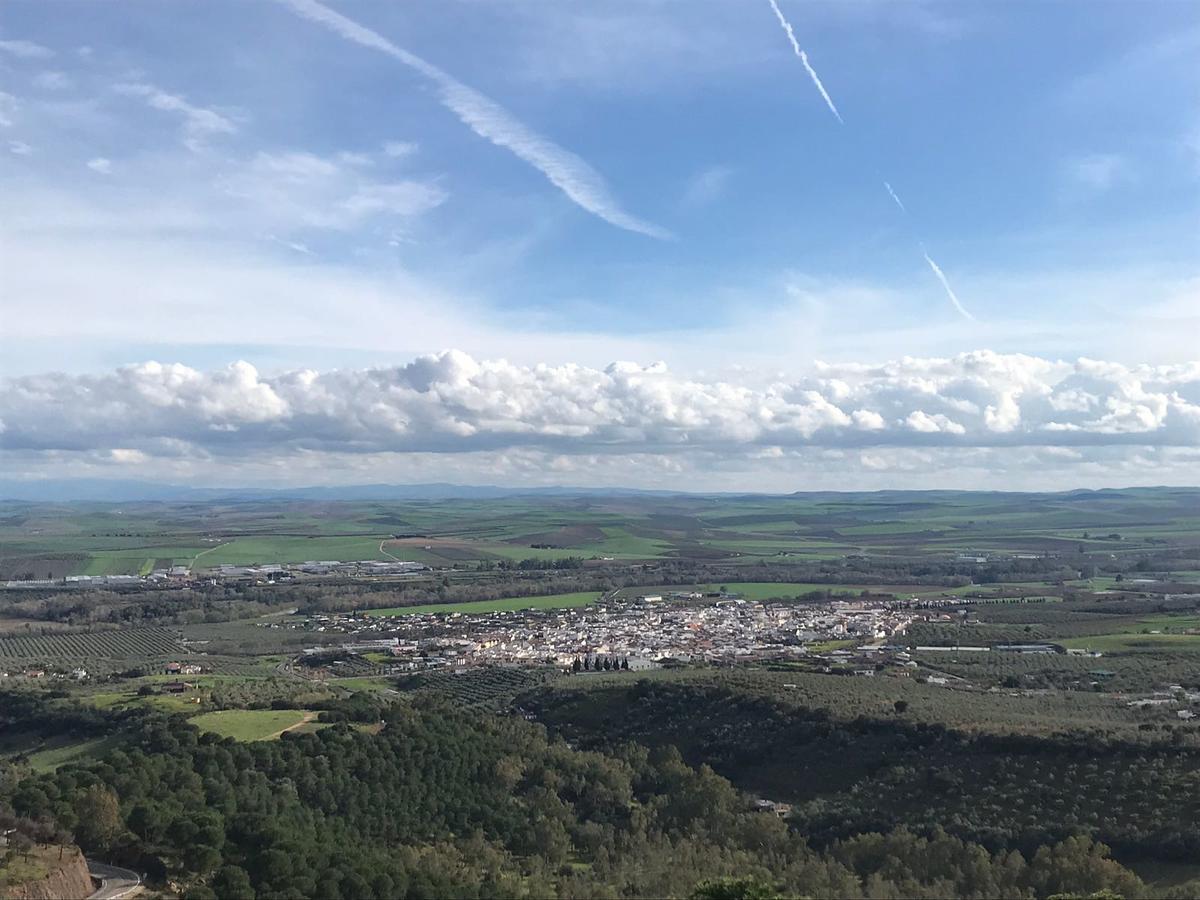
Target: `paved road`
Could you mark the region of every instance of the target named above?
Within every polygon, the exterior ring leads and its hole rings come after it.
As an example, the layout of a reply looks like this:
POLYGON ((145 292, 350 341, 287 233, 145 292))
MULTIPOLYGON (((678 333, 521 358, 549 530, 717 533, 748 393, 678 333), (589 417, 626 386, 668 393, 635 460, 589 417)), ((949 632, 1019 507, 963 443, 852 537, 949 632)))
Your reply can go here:
POLYGON ((87 860, 89 871, 92 877, 101 881, 101 888, 91 895, 87 900, 117 900, 130 896, 141 888, 141 880, 139 875, 133 871, 90 860, 87 860))

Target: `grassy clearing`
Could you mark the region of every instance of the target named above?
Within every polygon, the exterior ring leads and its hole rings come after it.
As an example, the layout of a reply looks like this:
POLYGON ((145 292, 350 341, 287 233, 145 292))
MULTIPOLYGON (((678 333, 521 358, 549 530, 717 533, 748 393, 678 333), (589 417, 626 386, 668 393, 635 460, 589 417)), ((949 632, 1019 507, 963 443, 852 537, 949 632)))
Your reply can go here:
POLYGON ((94 692, 80 695, 79 699, 83 702, 99 709, 129 708, 139 706, 157 709, 164 712, 188 712, 193 711, 202 698, 202 691, 194 690, 179 694, 152 694, 143 696, 138 694, 135 689, 119 691, 94 692))
POLYGON ((1157 634, 1121 633, 1062 639, 1055 641, 1070 649, 1087 649, 1111 652, 1162 651, 1200 651, 1200 635, 1176 634, 1163 633, 1157 634))
POLYGON ((117 745, 117 740, 113 735, 89 740, 71 742, 48 747, 30 754, 28 761, 34 771, 40 773, 53 771, 63 765, 97 758, 109 749, 117 745))
POLYGON ((240 741, 254 741, 275 739, 282 733, 312 721, 316 714, 306 710, 220 710, 199 715, 188 720, 202 730, 212 732, 224 737, 230 737, 240 741))
POLYGON ((474 614, 503 611, 514 611, 528 609, 545 609, 579 607, 595 602, 602 595, 597 592, 578 592, 572 593, 532 597, 508 598, 491 601, 456 603, 424 604, 419 606, 386 608, 364 611, 369 616, 388 616, 447 613, 474 614))
POLYGON ((352 691, 367 691, 375 693, 385 693, 392 690, 390 679, 384 676, 369 677, 354 677, 334 679, 326 683, 332 687, 343 688, 352 691))
POLYGON ((807 645, 809 651, 815 653, 826 653, 838 650, 847 649, 855 646, 857 642, 851 639, 842 639, 817 642, 807 645))

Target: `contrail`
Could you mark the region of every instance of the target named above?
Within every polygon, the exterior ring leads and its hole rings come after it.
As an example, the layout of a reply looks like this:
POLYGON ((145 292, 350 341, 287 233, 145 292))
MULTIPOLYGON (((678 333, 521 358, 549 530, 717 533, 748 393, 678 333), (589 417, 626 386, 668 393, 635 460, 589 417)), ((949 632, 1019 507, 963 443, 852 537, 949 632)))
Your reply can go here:
MULTIPOLYGON (((776 0, 768 0, 795 53, 800 59, 831 112, 840 124, 845 123, 816 72, 810 64, 806 53, 799 45, 792 27, 783 14, 776 0)), ((966 319, 974 321, 974 317, 961 303, 952 288, 944 272, 929 255, 922 244, 922 253, 927 263, 940 282, 956 310, 966 319)), ((883 185, 893 201, 900 210, 907 214, 906 208, 895 191, 887 180, 882 180, 883 185)))
POLYGON ((957 311, 964 317, 969 320, 974 321, 975 317, 962 305, 952 288, 944 272, 930 256, 922 244, 922 252, 926 261, 935 275, 940 281, 946 293, 957 311))
POLYGON ((539 171, 577 205, 616 227, 660 239, 672 239, 673 235, 664 228, 638 218, 623 210, 609 191, 602 176, 580 157, 535 132, 497 103, 426 60, 398 46, 380 34, 355 22, 315 0, 278 0, 297 14, 333 31, 349 41, 385 53, 421 74, 437 87, 441 103, 457 115, 461 121, 482 137, 506 149, 539 171))
POLYGON ((777 0, 768 0, 773 10, 788 38, 796 55, 801 61, 829 109, 839 123, 845 124, 833 101, 815 70, 809 62, 806 52, 800 48, 791 26, 784 16, 776 1, 777 0))
POLYGON ((902 202, 888 181, 884 180, 883 184, 888 193, 899 209, 903 212, 907 212, 902 202))

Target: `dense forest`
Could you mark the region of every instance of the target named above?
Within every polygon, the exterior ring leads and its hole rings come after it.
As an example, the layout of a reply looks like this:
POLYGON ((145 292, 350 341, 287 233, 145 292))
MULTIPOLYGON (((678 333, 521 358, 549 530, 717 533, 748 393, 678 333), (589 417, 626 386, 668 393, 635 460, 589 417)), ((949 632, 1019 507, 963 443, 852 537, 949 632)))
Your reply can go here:
POLYGON ((5 721, 77 734, 122 729, 126 739, 98 761, 33 775, 8 765, 0 781, 4 820, 40 839, 69 834, 89 853, 181 884, 186 897, 455 897, 637 896, 1035 897, 1106 890, 1132 898, 1145 891, 1138 877, 1107 857, 1107 848, 1081 835, 1025 850, 989 850, 935 828, 826 835, 818 848, 774 814, 759 811, 731 783, 704 765, 692 767, 669 745, 653 749, 612 738, 602 752, 577 750, 521 718, 477 715, 421 701, 383 706, 359 697, 327 718, 344 720, 314 733, 286 735, 279 741, 246 744, 201 733, 181 719, 140 711, 115 719, 5 694, 5 721))
MULTIPOLYGON (((1010 724, 997 720, 985 729, 970 725, 970 709, 938 708, 939 721, 922 720, 905 700, 896 700, 888 715, 854 710, 854 691, 845 688, 840 712, 799 701, 789 702, 747 689, 734 679, 681 679, 674 681, 639 679, 576 688, 576 682, 545 688, 521 700, 524 708, 582 747, 606 746, 614 741, 634 740, 653 746, 679 747, 690 764, 708 764, 737 784, 795 804, 790 822, 815 845, 823 847, 862 832, 884 831, 904 825, 926 831, 938 827, 997 852, 1016 849, 1026 851, 1079 833, 1107 843, 1125 859, 1194 860, 1200 853, 1200 750, 1182 742, 1183 730, 1125 728, 1052 731, 1052 709, 1045 721, 1010 724)), ((975 717, 983 724, 991 710, 988 696, 975 695, 975 717)), ((793 674, 791 687, 803 689, 806 680, 793 674)))

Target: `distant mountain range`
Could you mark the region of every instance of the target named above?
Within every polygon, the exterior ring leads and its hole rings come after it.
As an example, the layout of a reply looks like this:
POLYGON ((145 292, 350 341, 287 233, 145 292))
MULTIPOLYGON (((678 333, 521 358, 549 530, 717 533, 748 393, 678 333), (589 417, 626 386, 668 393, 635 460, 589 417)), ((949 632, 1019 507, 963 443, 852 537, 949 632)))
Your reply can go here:
POLYGON ((516 496, 599 496, 673 494, 682 493, 677 491, 648 491, 618 488, 553 487, 502 487, 490 485, 461 485, 445 483, 320 486, 271 489, 250 487, 204 488, 131 480, 103 479, 60 479, 56 480, 0 480, 0 500, 39 502, 188 502, 286 499, 336 501, 447 499, 485 499, 516 496))
MULTIPOLYGON (((783 493, 753 492, 694 492, 606 487, 602 488, 560 486, 546 487, 503 487, 492 485, 462 485, 447 483, 347 485, 343 486, 316 486, 272 489, 249 487, 203 488, 127 479, 72 479, 22 480, 0 479, 0 501, 53 502, 191 502, 281 500, 344 501, 386 501, 464 499, 489 499, 519 496, 568 497, 657 496, 787 496, 783 493)), ((1098 499, 1107 495, 1169 491, 1196 494, 1200 489, 1189 487, 1143 487, 1053 492, 1028 492, 1065 499, 1098 499)), ((789 496, 834 497, 853 495, 912 497, 916 495, 983 495, 1009 492, 983 491, 841 491, 795 492, 789 496)))

